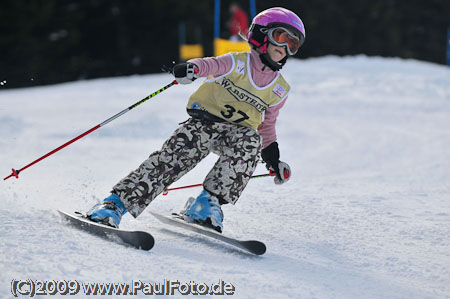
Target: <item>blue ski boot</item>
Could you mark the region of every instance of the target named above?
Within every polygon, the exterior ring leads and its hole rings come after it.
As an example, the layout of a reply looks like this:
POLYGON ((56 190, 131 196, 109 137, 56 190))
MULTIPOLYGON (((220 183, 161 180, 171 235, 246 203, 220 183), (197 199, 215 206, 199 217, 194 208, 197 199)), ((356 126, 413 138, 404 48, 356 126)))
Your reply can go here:
POLYGON ((211 228, 221 233, 223 229, 223 213, 219 204, 218 199, 210 194, 204 189, 197 198, 190 197, 181 213, 185 221, 197 223, 211 228))
POLYGON ((119 197, 115 194, 111 194, 110 196, 103 200, 103 202, 97 204, 92 207, 90 211, 86 214, 89 219, 96 222, 108 225, 113 227, 118 228, 122 217, 126 212, 126 210, 122 202, 119 197))

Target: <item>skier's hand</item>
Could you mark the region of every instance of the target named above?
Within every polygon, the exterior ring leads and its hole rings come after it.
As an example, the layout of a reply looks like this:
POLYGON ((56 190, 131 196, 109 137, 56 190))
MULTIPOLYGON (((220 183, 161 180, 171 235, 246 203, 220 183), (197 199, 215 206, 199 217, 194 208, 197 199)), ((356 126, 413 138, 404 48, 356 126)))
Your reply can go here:
POLYGON ((274 179, 275 184, 279 185, 284 183, 289 180, 291 174, 291 170, 288 164, 279 160, 280 156, 279 150, 277 142, 274 142, 262 150, 261 155, 262 159, 266 164, 266 168, 276 175, 274 179))
POLYGON ((275 184, 280 185, 286 182, 290 179, 291 171, 290 167, 287 163, 280 161, 278 164, 278 172, 276 172, 276 176, 274 179, 275 184))
POLYGON ((199 70, 197 65, 193 63, 185 62, 181 63, 175 64, 173 66, 169 67, 168 67, 164 65, 162 69, 164 71, 166 71, 170 73, 175 76, 176 81, 181 84, 189 84, 196 80, 198 78, 198 74, 199 70))

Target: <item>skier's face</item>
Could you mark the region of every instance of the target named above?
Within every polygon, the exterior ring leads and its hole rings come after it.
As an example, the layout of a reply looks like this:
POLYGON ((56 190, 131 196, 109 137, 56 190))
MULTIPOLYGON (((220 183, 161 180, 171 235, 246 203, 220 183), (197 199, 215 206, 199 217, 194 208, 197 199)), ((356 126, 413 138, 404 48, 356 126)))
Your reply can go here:
POLYGON ((282 60, 286 55, 286 50, 284 46, 277 46, 270 43, 269 44, 267 50, 268 53, 270 57, 273 61, 278 62, 282 60))

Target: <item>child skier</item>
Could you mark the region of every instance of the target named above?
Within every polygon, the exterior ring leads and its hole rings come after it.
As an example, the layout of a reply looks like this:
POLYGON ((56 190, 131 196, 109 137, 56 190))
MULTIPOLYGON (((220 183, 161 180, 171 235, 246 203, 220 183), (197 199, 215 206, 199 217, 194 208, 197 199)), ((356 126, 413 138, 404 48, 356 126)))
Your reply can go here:
POLYGON ((223 214, 220 206, 228 203, 235 204, 256 168, 260 154, 268 169, 276 173, 275 184, 282 184, 289 180, 291 170, 288 164, 279 160, 280 155, 276 138, 275 125, 278 114, 289 93, 290 87, 278 71, 284 66, 288 57, 297 53, 305 38, 305 30, 301 19, 292 11, 280 7, 268 9, 258 14, 252 21, 247 38, 252 50, 248 52, 231 53, 216 57, 194 59, 174 65, 171 72, 180 84, 190 84, 199 77, 209 77, 188 100, 187 109, 190 119, 181 125, 163 145, 161 150, 154 152, 136 169, 114 186, 110 196, 94 206, 87 214, 91 220, 118 227, 122 217, 127 211, 134 217, 138 217, 152 201, 170 185, 184 175, 211 152, 218 154, 219 158, 203 182, 203 190, 197 198, 189 198, 181 214, 186 221, 211 227, 220 232, 223 230, 223 214))

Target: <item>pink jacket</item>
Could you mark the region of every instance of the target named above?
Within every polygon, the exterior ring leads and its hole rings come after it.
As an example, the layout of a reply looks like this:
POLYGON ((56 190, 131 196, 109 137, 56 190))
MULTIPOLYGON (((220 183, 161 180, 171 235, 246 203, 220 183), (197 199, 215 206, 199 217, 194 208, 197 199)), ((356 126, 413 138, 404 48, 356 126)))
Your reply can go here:
MULTIPOLYGON (((232 68, 232 58, 227 54, 216 57, 198 58, 189 60, 189 62, 195 63, 199 69, 199 77, 206 77, 210 75, 216 77, 226 73, 232 68)), ((283 102, 273 107, 268 108, 265 112, 265 117, 263 123, 258 127, 258 131, 262 137, 263 141, 263 149, 273 142, 277 140, 275 126, 279 111, 284 106, 285 102, 284 100, 283 102)), ((273 71, 269 68, 264 66, 259 57, 259 55, 253 48, 251 51, 250 60, 251 72, 254 83, 260 87, 265 86, 271 82, 276 77, 277 73, 273 71)))

